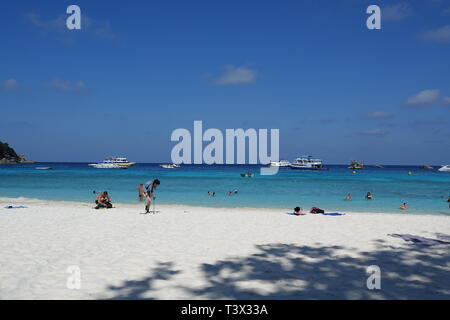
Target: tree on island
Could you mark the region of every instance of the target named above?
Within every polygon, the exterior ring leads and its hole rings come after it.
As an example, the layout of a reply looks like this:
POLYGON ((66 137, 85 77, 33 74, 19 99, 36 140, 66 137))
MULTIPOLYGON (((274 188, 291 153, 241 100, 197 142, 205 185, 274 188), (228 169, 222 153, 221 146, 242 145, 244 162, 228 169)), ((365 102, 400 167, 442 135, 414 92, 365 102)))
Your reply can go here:
POLYGON ((8 143, 4 143, 0 141, 0 161, 2 160, 10 162, 19 162, 20 160, 20 158, 14 150, 14 149, 9 146, 8 143))

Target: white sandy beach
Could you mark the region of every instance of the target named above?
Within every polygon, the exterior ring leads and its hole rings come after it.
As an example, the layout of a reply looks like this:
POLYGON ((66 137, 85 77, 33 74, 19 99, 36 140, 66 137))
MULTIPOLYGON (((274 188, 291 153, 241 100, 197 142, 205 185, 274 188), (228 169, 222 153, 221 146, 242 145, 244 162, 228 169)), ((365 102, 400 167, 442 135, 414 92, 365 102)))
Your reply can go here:
POLYGON ((344 216, 305 215, 299 217, 287 214, 288 210, 239 208, 227 209, 175 206, 159 206, 160 213, 143 215, 143 205, 119 205, 109 210, 94 210, 91 204, 0 198, 0 299, 450 299, 450 244, 425 247, 388 236, 391 233, 406 233, 436 239, 438 234, 450 235, 450 216, 429 215, 348 213, 344 216), (381 290, 369 290, 366 285, 366 267, 377 264, 381 269, 381 290), (79 290, 67 288, 68 266, 79 266, 81 273, 81 286, 79 290), (26 209, 3 209, 8 205, 26 205, 26 209))

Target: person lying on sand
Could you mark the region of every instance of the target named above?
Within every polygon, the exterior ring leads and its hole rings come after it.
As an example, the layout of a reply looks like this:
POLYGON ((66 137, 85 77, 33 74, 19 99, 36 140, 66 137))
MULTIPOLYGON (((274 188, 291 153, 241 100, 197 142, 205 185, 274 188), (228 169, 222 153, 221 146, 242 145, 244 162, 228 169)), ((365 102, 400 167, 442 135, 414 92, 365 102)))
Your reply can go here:
POLYGON ((324 213, 324 210, 317 207, 312 207, 310 211, 310 213, 316 214, 323 213, 324 213))
POLYGON ((98 195, 95 201, 95 203, 98 205, 94 208, 96 209, 105 208, 112 208, 111 198, 109 196, 107 191, 104 191, 98 195))
POLYGON ((299 215, 305 215, 305 213, 304 213, 302 208, 297 206, 297 207, 294 208, 294 210, 293 214, 298 216, 299 215))

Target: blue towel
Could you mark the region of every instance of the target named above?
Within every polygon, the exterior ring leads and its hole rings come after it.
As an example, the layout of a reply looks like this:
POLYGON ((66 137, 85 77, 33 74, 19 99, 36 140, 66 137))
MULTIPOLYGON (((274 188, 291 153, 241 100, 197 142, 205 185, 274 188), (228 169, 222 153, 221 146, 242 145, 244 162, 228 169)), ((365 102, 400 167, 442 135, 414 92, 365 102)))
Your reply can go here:
POLYGON ((8 209, 15 209, 24 208, 28 208, 25 206, 6 206, 3 208, 8 209))
POLYGON ((344 213, 322 213, 322 215, 335 216, 341 216, 346 214, 344 213))

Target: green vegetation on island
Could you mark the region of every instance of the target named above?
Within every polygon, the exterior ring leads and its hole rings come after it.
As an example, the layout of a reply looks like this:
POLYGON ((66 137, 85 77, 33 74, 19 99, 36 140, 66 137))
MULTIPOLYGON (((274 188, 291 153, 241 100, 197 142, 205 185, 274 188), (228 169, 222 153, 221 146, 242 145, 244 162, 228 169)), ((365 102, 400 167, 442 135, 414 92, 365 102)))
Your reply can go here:
POLYGON ((26 160, 24 155, 18 155, 13 148, 12 148, 7 144, 9 143, 1 142, 0 140, 0 164, 5 164, 26 163, 34 163, 35 161, 26 160))

